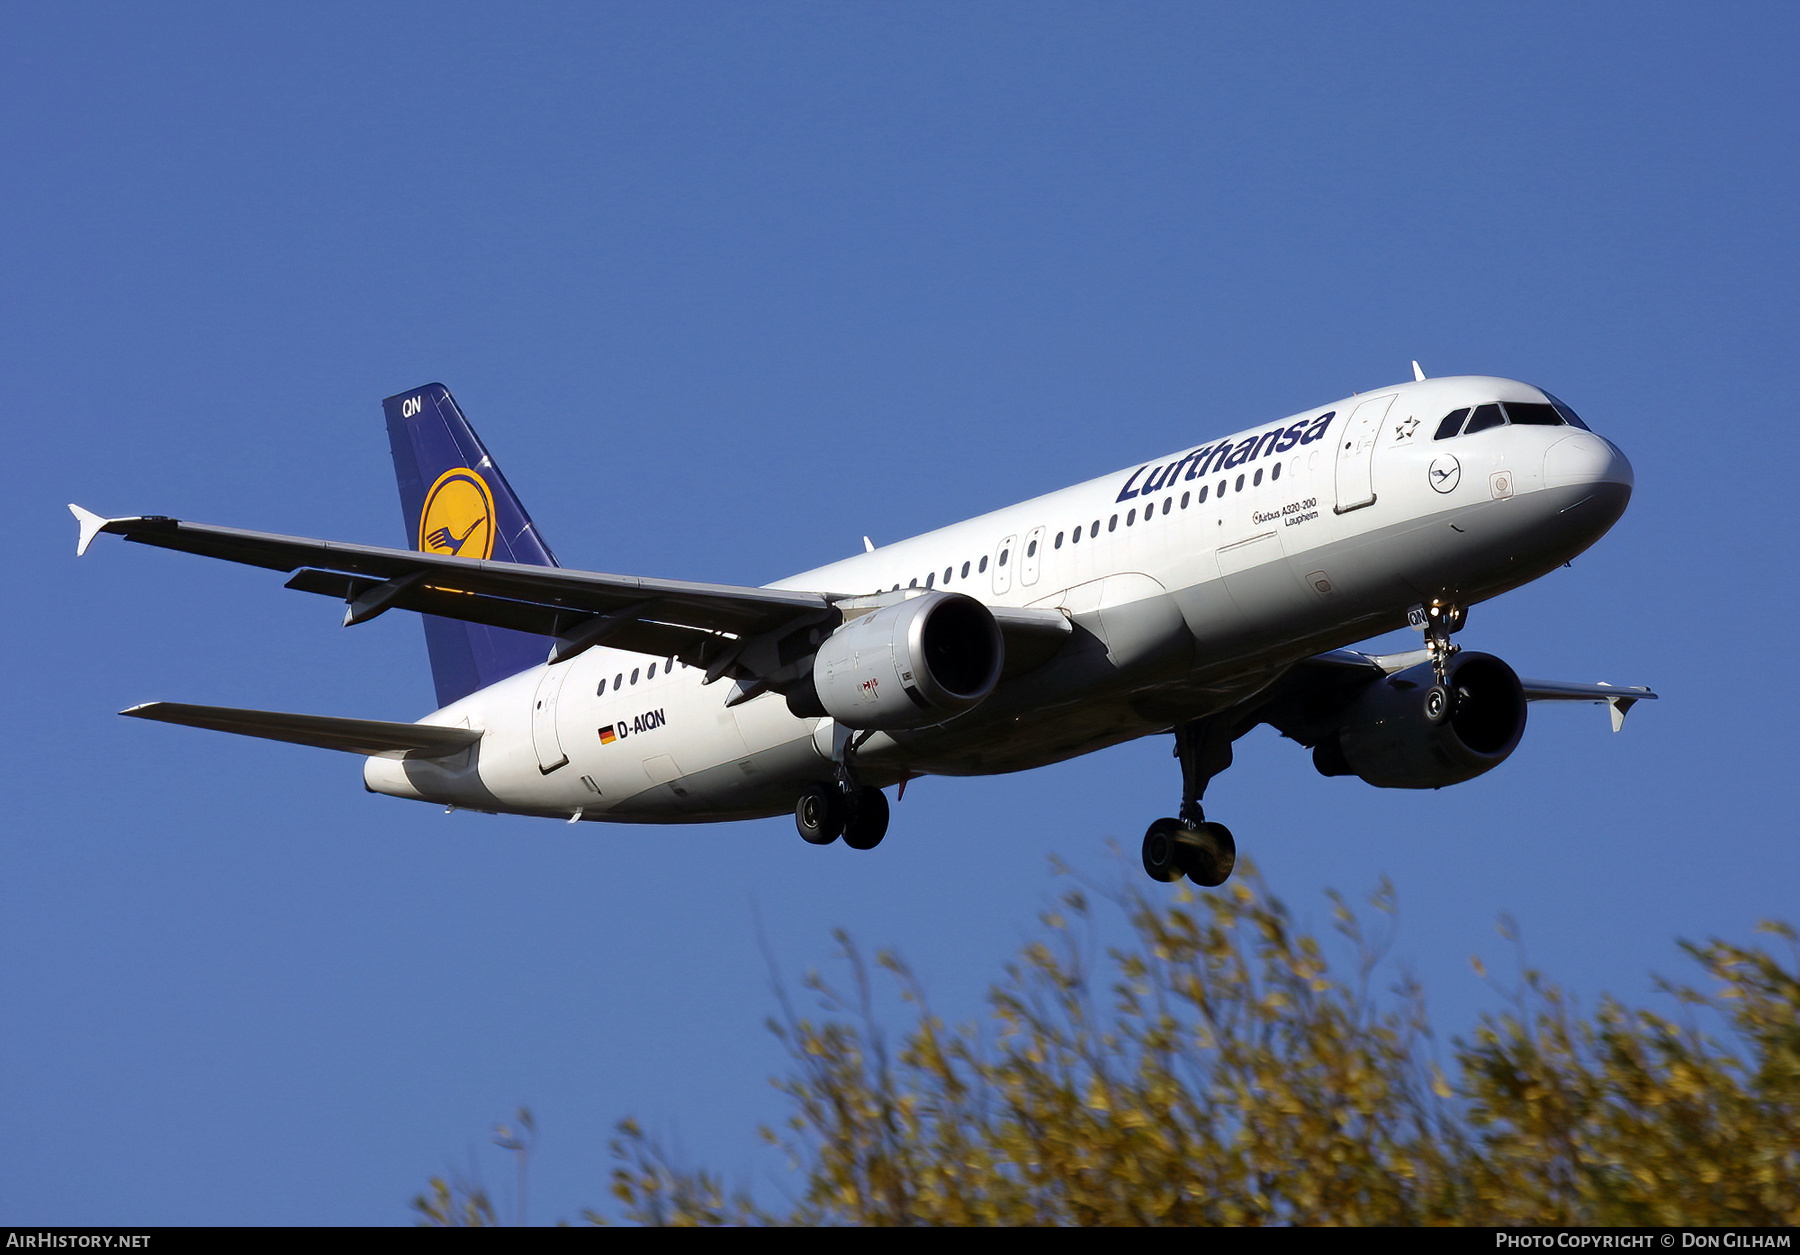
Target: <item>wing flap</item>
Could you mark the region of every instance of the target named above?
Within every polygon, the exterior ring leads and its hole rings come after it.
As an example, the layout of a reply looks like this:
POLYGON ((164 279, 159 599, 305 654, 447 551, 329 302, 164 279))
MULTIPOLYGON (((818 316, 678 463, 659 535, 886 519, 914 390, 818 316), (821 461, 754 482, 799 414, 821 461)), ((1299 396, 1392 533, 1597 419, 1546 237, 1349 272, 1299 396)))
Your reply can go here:
POLYGON ((460 752, 481 739, 481 731, 464 728, 161 702, 141 704, 119 712, 123 715, 370 756, 399 759, 444 757, 460 752))

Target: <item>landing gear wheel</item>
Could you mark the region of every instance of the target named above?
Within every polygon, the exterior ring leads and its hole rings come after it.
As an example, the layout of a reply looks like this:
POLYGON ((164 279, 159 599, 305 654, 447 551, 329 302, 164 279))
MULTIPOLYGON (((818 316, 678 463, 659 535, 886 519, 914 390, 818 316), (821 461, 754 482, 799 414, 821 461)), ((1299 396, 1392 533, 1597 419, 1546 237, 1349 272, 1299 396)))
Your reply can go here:
POLYGON ((1154 880, 1164 883, 1173 882, 1183 873, 1177 859, 1177 838, 1184 830, 1182 822, 1174 818, 1164 817, 1156 820, 1150 825, 1143 840, 1142 859, 1144 870, 1154 880))
POLYGON ((881 790, 873 787, 863 787, 856 792, 843 833, 845 844, 857 850, 872 850, 882 841, 889 823, 889 804, 881 790))
POLYGON ((1153 879, 1167 884, 1184 875, 1201 887, 1216 887, 1228 879, 1235 867, 1236 849, 1234 837, 1224 825, 1213 822, 1185 823, 1175 818, 1162 818, 1153 822, 1145 834, 1142 851, 1144 870, 1153 879))
POLYGON ((1454 704, 1451 691, 1442 683, 1432 685, 1426 692, 1424 700, 1424 712, 1428 721, 1433 724, 1442 724, 1454 713, 1454 704))
POLYGON ((814 783, 804 788, 795 805, 795 820, 800 836, 811 845, 829 845, 844 831, 846 806, 842 792, 833 786, 825 783, 814 783))
POLYGON ((1176 861, 1183 873, 1201 887, 1215 887, 1224 883, 1235 868, 1236 850, 1234 837, 1228 828, 1216 822, 1203 822, 1196 827, 1182 830, 1176 838, 1176 861))

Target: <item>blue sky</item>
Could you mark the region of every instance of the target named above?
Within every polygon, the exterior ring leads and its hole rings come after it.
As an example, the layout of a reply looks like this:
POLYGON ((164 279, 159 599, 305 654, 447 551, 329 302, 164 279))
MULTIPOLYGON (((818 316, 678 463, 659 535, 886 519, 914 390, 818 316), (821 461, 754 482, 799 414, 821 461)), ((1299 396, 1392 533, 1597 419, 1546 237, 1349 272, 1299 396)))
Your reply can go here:
POLYGON ((442 5, 10 5, 0 12, 0 415, 24 478, 13 498, 0 947, 0 1223, 390 1223, 430 1174, 472 1164, 507 1198, 511 1170, 484 1135, 525 1102, 543 1127, 530 1195, 537 1221, 604 1204, 610 1126, 633 1113, 680 1151, 775 1200, 783 1179, 753 1129, 780 1116, 766 948, 789 978, 830 958, 833 926, 907 955, 950 1018, 965 1018, 1059 888, 1053 854, 1102 885, 1140 874, 1108 853, 1178 801, 1179 776, 1161 737, 1013 778, 915 781, 873 854, 803 846, 788 821, 663 830, 459 815, 364 794, 352 757, 116 718, 118 708, 157 698, 405 720, 431 704, 420 628, 403 613, 345 632, 333 603, 284 591, 275 575, 104 540, 79 564, 65 504, 379 543, 403 537, 378 398, 435 378, 450 385, 566 565, 755 584, 1256 423, 1427 371, 1508 375, 1548 386, 1629 453, 1639 491, 1616 530, 1572 566, 1475 610, 1462 640, 1537 676, 1650 684, 1662 694, 1614 737, 1596 708, 1538 709, 1514 758, 1483 779, 1434 794, 1316 776, 1305 753, 1261 729, 1207 796, 1277 893, 1322 928, 1327 887, 1357 897, 1390 876, 1403 912, 1392 963, 1420 975, 1446 1035, 1500 1004, 1467 960, 1510 961, 1493 921, 1514 915, 1532 961, 1582 994, 1651 998, 1653 972, 1681 974, 1676 936, 1747 938, 1758 917, 1800 918, 1800 845, 1792 808, 1795 582, 1796 119, 1793 6, 442 5))

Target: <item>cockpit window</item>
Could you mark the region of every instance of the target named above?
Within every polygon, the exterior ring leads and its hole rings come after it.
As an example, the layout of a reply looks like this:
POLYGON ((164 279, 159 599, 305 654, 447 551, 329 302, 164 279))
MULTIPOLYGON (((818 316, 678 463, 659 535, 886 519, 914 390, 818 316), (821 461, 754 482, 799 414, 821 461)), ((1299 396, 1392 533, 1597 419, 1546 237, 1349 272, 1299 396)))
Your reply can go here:
POLYGON ((1461 434, 1468 435, 1506 424, 1550 426, 1572 425, 1586 431, 1590 429, 1566 406, 1545 392, 1549 402, 1511 402, 1483 405, 1470 410, 1465 408, 1454 411, 1441 420, 1433 436, 1433 440, 1445 440, 1461 434))
POLYGON ((1487 404, 1476 408, 1464 434, 1472 434, 1505 424, 1505 418, 1498 404, 1487 404))
POLYGON ((1542 403, 1506 402, 1505 407, 1507 416, 1514 425, 1532 425, 1557 426, 1564 425, 1564 421, 1552 405, 1542 403))
POLYGON ((1571 408, 1554 396, 1546 392, 1544 394, 1556 410, 1568 424, 1584 431, 1591 430, 1585 422, 1579 418, 1571 408))
POLYGON ((1456 436, 1459 432, 1464 421, 1471 410, 1466 407, 1449 413, 1439 424, 1434 435, 1434 440, 1443 440, 1456 436))

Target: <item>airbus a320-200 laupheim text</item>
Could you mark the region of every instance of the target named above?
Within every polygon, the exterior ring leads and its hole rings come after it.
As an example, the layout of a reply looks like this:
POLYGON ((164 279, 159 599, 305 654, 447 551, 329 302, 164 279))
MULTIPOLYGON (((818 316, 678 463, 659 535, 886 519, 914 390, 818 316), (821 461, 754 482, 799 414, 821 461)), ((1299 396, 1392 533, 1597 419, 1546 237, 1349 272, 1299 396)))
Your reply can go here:
POLYGON ((1468 780, 1501 764, 1521 740, 1529 700, 1606 702, 1616 729, 1647 688, 1520 679, 1502 659, 1453 644, 1468 607, 1543 575, 1587 549, 1622 516, 1634 484, 1628 459, 1558 399, 1532 385, 1495 377, 1426 378, 1414 363, 1414 381, 1354 396, 943 528, 756 589, 562 569, 445 387, 431 383, 383 402, 411 551, 289 537, 151 516, 104 518, 74 505, 82 553, 98 533, 292 573, 286 587, 345 600, 347 626, 398 608, 422 613, 439 708, 414 724, 167 703, 134 706, 123 714, 363 754, 369 791, 457 808, 587 821, 685 823, 749 819, 791 811, 806 841, 874 848, 889 826, 885 789, 922 775, 981 775, 1033 768, 1143 736, 1173 733, 1182 776, 1179 813, 1152 822, 1142 848, 1152 878, 1222 884, 1237 857, 1232 833, 1201 811, 1207 783, 1231 763, 1233 741, 1262 722, 1311 750, 1317 770, 1391 788, 1435 788, 1468 780), (1423 633, 1423 649, 1376 656, 1345 647, 1408 623, 1423 633))

